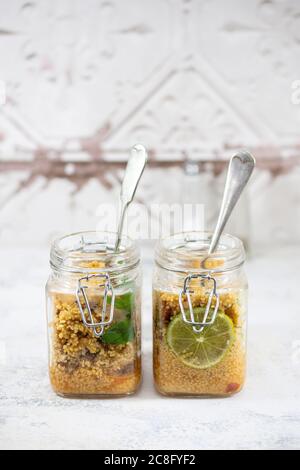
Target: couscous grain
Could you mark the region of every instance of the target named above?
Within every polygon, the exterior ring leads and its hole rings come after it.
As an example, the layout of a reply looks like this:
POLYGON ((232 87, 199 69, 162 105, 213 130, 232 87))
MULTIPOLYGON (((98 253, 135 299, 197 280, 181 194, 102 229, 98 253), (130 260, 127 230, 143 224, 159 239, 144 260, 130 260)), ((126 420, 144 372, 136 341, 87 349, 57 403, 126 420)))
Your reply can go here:
MULTIPOLYGON (((154 295, 154 374, 157 389, 163 394, 172 395, 182 395, 226 396, 240 391, 244 385, 246 370, 246 353, 244 333, 244 316, 242 303, 238 292, 231 290, 220 295, 220 304, 219 311, 224 313, 227 317, 231 319, 234 331, 234 341, 220 362, 214 366, 201 369, 190 367, 179 358, 170 348, 167 339, 168 328, 174 318, 181 315, 178 294, 155 290, 154 295)), ((193 308, 205 307, 208 301, 208 295, 205 288, 195 288, 192 298, 193 308)), ((188 308, 187 301, 185 307, 188 308)))

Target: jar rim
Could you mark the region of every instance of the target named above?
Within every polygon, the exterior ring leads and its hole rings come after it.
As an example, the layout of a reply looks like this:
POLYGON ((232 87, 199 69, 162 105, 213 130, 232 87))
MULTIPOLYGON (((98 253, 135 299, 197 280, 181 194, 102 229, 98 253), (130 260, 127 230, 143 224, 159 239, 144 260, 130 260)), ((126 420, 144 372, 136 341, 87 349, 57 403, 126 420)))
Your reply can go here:
POLYGON ((127 271, 135 267, 140 262, 140 253, 136 242, 127 236, 122 236, 121 244, 118 252, 114 251, 117 238, 117 233, 104 231, 83 231, 69 234, 56 238, 53 242, 51 247, 50 260, 51 267, 55 270, 76 273, 83 273, 85 274, 101 272, 122 272, 127 271))
POLYGON ((206 268, 202 267, 201 260, 206 258, 213 233, 208 231, 193 231, 191 232, 180 232, 161 239, 156 246, 155 255, 156 264, 169 271, 188 273, 197 273, 201 272, 206 273, 221 273, 236 269, 243 265, 245 261, 245 252, 243 243, 239 238, 229 234, 222 234, 217 250, 210 255, 206 268))

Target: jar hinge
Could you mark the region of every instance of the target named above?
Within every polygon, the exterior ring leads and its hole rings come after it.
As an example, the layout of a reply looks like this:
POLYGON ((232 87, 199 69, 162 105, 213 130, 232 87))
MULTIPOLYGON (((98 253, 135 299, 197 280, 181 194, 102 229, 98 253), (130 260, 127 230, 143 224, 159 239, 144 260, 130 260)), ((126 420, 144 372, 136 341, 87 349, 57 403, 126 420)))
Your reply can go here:
POLYGON ((196 333, 201 333, 205 327, 210 326, 214 323, 217 316, 220 302, 220 298, 217 289, 217 283, 215 278, 210 275, 197 274, 193 274, 186 277, 184 283, 184 289, 180 292, 179 301, 180 307, 183 320, 185 323, 193 326, 193 331, 196 333), (197 279, 210 281, 213 283, 213 287, 210 292, 203 319, 201 322, 195 320, 195 314, 192 302, 191 296, 194 292, 190 289, 190 285, 191 281, 197 279), (215 297, 216 301, 211 320, 208 321, 208 317, 211 310, 212 301, 215 297), (188 313, 184 307, 184 297, 186 296, 188 303, 188 313))
POLYGON ((113 320, 115 299, 115 295, 114 290, 112 286, 110 278, 108 274, 91 274, 93 275, 88 275, 79 279, 76 294, 77 303, 78 305, 83 323, 86 327, 92 329, 95 337, 99 338, 103 335, 105 327, 110 325, 113 320), (105 282, 98 285, 100 289, 104 287, 103 306, 102 304, 101 321, 97 323, 94 319, 91 308, 86 291, 89 289, 89 285, 83 285, 83 281, 88 282, 92 279, 98 279, 105 279, 105 282), (89 322, 86 318, 85 310, 82 306, 81 301, 81 295, 84 300, 84 303, 88 314, 89 322), (108 297, 110 294, 110 309, 108 319, 106 320, 107 313, 108 297))

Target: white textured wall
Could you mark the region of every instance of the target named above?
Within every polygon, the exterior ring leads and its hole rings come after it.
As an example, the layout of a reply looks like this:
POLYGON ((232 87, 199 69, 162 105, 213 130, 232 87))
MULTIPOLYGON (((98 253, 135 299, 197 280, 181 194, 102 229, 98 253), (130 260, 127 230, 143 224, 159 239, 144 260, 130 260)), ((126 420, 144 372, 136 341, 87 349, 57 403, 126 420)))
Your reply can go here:
POLYGON ((3 135, 1 153, 5 159, 18 153, 17 144, 25 151, 39 144, 58 147, 76 148, 82 145, 81 138, 98 136, 104 149, 121 149, 138 140, 143 140, 160 153, 168 149, 189 148, 222 149, 224 145, 247 144, 255 145, 299 143, 300 107, 291 104, 292 82, 300 77, 299 65, 300 53, 300 5, 298 0, 155 0, 44 0, 36 1, 0 0, 0 77, 7 82, 8 104, 1 116, 0 123, 3 135))
MULTIPOLYGON (((113 198, 121 170, 94 166, 84 177, 81 167, 70 168, 75 172, 68 180, 56 169, 61 161, 83 161, 124 160, 129 145, 141 140, 151 151, 152 162, 180 160, 185 152, 191 159, 211 159, 227 157, 238 146, 250 146, 258 159, 259 169, 249 195, 249 211, 252 215, 252 239, 256 242, 300 240, 300 198, 299 187, 300 137, 300 105, 292 100, 292 86, 300 77, 300 2, 296 0, 112 0, 42 0, 36 1, 0 0, 0 80, 6 83, 7 99, 5 106, 0 106, 0 236, 6 241, 18 241, 21 226, 24 241, 47 240, 53 232, 96 226, 96 203, 113 198)), ((144 201, 178 199, 182 186, 182 169, 150 169, 139 198, 144 201), (166 174, 170 188, 164 191, 166 174)), ((212 178, 208 170, 201 168, 208 176, 199 175, 199 203, 202 199, 204 179, 211 189, 216 187, 216 177, 212 178)))

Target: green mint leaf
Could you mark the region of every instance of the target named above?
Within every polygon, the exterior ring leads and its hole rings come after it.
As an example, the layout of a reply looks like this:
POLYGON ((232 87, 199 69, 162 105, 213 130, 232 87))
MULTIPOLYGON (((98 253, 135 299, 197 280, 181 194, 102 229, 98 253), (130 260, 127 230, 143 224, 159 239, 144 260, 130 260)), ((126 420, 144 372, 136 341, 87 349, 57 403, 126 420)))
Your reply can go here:
POLYGON ((131 321, 128 319, 114 324, 107 330, 105 332, 102 336, 102 342, 105 344, 111 344, 118 345, 125 344, 133 340, 134 336, 134 330, 131 321))
MULTIPOLYGON (((116 296, 115 301, 115 307, 116 309, 125 311, 127 314, 131 314, 133 310, 134 306, 134 296, 133 292, 129 292, 125 294, 124 295, 116 296)), ((111 303, 111 297, 108 297, 107 301, 110 306, 111 303)))

